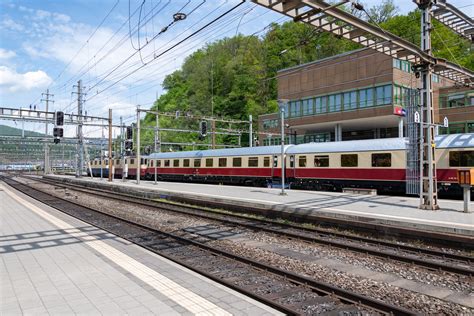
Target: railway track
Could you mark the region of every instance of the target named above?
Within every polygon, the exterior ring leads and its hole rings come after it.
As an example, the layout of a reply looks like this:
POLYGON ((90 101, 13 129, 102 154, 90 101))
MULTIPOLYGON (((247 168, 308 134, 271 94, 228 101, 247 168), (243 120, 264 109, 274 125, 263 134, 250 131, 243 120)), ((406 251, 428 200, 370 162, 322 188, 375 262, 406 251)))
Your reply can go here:
POLYGON ((184 236, 156 230, 146 224, 125 218, 108 214, 52 195, 12 179, 3 177, 3 181, 12 187, 45 204, 81 220, 140 245, 156 253, 262 302, 289 315, 304 314, 331 313, 347 315, 381 314, 404 315, 411 315, 416 314, 406 309, 386 303, 287 271, 207 245, 193 235, 184 236))
POLYGON ((288 238, 321 244, 365 254, 415 265, 432 270, 449 272, 468 276, 472 276, 474 269, 472 265, 474 258, 470 256, 451 253, 393 242, 346 234, 339 232, 330 232, 322 229, 302 227, 293 224, 277 222, 261 218, 257 218, 236 214, 220 212, 193 206, 183 205, 162 201, 157 201, 130 196, 121 195, 108 191, 97 189, 90 189, 74 184, 62 184, 49 179, 38 179, 33 180, 60 187, 72 189, 76 191, 101 197, 135 204, 186 215, 190 215, 209 220, 218 221, 227 225, 244 227, 256 231, 263 231, 288 238))

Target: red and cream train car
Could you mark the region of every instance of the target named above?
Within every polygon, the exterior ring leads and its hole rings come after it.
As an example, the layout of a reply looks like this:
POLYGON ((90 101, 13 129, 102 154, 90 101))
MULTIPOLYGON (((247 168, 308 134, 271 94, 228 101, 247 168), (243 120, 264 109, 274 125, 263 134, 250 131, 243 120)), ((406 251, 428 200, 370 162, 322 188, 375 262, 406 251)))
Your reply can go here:
MULTIPOLYGON (((285 146, 286 181, 294 188, 321 190, 339 190, 346 187, 374 188, 381 192, 404 193, 406 184, 406 139, 394 138, 321 143, 313 143, 285 146)), ((210 150, 198 151, 161 153, 155 153, 148 156, 148 167, 146 171, 146 178, 153 179, 155 173, 160 180, 265 186, 279 183, 281 178, 281 146, 267 146, 261 147, 210 150)), ((438 183, 442 193, 460 195, 460 189, 457 183, 456 169, 474 167, 474 134, 439 135, 436 140, 437 173, 438 183)))

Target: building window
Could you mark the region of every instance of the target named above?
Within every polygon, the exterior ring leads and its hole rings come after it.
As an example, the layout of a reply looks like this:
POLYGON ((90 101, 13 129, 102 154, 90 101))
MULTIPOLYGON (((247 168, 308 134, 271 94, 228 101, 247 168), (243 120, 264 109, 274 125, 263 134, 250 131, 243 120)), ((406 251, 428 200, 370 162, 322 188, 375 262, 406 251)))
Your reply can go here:
POLYGON ((314 114, 313 103, 313 99, 304 99, 306 100, 302 100, 303 108, 303 115, 310 115, 314 114))
POLYGON ((258 157, 249 157, 248 160, 248 167, 258 167, 258 157))
POLYGON ((179 161, 180 160, 177 159, 173 160, 173 167, 179 167, 179 161))
POLYGON ((183 162, 183 167, 189 167, 190 165, 190 159, 184 159, 183 162))
POLYGON ((342 154, 341 157, 341 166, 344 167, 357 167, 358 165, 358 155, 356 154, 342 154))
POLYGON ((327 99, 324 95, 324 97, 318 97, 315 99, 316 111, 317 114, 322 113, 326 113, 327 111, 327 99))
POLYGON ((454 123, 449 125, 449 133, 452 134, 456 134, 465 133, 465 123, 454 123))
POLYGON ((440 83, 440 79, 439 75, 435 74, 432 74, 432 82, 439 83, 440 83))
POLYGON ((460 107, 465 106, 465 98, 463 94, 458 94, 460 95, 454 95, 448 96, 448 106, 449 108, 456 107, 460 107))
POLYGON ((306 167, 307 165, 307 157, 305 156, 300 156, 298 162, 299 167, 306 167))
POLYGON ((206 167, 213 167, 213 158, 207 158, 206 161, 206 167))
POLYGON ((378 154, 372 154, 372 167, 391 167, 391 154, 389 153, 382 153, 378 154))
POLYGON ((233 167, 241 167, 242 163, 242 158, 240 157, 236 157, 234 158, 233 159, 233 167))
POLYGON ((357 107, 357 93, 356 91, 352 91, 350 92, 345 92, 343 96, 344 110, 349 110, 356 109, 357 107))
POLYGON ((170 165, 170 160, 165 160, 164 163, 164 167, 169 167, 170 165))
POLYGON ((474 133, 474 122, 470 122, 468 123, 467 124, 467 133, 474 133))
POLYGON ((452 167, 474 167, 474 151, 451 151, 449 154, 449 166, 452 167))
POLYGON ((270 157, 264 157, 263 166, 266 167, 270 167, 270 157))
POLYGON ((325 156, 315 156, 314 159, 314 167, 329 167, 329 156, 327 155, 323 155, 325 156))
POLYGON ((221 167, 226 167, 227 165, 227 158, 219 158, 218 163, 220 168, 221 167))
POLYGON ((332 112, 341 111, 341 94, 336 94, 332 95, 329 95, 328 100, 328 106, 329 112, 332 112))
POLYGON ((200 168, 201 166, 201 159, 194 159, 194 167, 196 168, 200 168))
POLYGON ((297 101, 290 101, 290 117, 297 117, 301 116, 301 103, 298 99, 297 101))
POLYGON ((392 104, 392 85, 385 85, 384 88, 384 104, 392 104))

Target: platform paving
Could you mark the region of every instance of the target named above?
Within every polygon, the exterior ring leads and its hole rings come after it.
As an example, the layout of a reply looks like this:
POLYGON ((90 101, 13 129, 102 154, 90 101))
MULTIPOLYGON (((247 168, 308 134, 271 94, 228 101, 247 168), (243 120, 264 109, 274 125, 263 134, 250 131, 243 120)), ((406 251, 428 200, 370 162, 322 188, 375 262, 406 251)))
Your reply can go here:
POLYGON ((278 312, 260 303, 105 231, 96 228, 42 204, 14 190, 0 182, 0 217, 1 221, 0 248, 1 263, 0 268, 0 315, 70 315, 74 314, 91 315, 141 315, 145 314, 162 315, 274 315, 278 312))
MULTIPOLYGON (((85 177, 79 179, 69 176, 54 175, 49 177, 66 181, 90 183, 97 187, 102 186, 112 186, 127 192, 153 192, 162 198, 177 197, 194 200, 225 203, 244 207, 253 207, 276 210, 289 213, 310 214, 343 219, 352 219, 358 221, 403 227, 416 228, 429 231, 474 236, 474 213, 463 213, 463 201, 439 199, 440 210, 436 211, 419 210, 419 198, 409 197, 360 195, 344 193, 295 190, 286 190, 287 196, 280 195, 280 189, 188 183, 166 182, 141 181, 137 185, 135 180, 128 180, 124 182, 119 179, 109 182, 105 179, 85 177)), ((474 209, 474 201, 471 209, 474 209)))

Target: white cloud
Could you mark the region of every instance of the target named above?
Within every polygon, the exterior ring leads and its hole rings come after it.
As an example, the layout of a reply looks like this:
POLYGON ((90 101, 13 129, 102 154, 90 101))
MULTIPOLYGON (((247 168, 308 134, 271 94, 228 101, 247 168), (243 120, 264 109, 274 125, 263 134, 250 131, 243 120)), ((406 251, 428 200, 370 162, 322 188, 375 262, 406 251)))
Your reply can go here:
POLYGON ((24 30, 24 26, 16 22, 9 17, 8 16, 4 18, 1 23, 1 27, 12 31, 20 31, 20 32, 24 30))
POLYGON ((16 56, 16 53, 14 51, 6 50, 2 48, 0 48, 0 59, 9 59, 16 56))
POLYGON ((51 17, 51 12, 46 11, 42 10, 37 10, 36 13, 36 18, 41 19, 43 19, 51 17))
POLYGON ((19 73, 15 70, 5 66, 0 66, 0 88, 5 89, 9 92, 14 92, 30 90, 34 88, 43 88, 48 86, 52 81, 52 80, 44 71, 40 70, 27 72, 23 74, 19 73))

